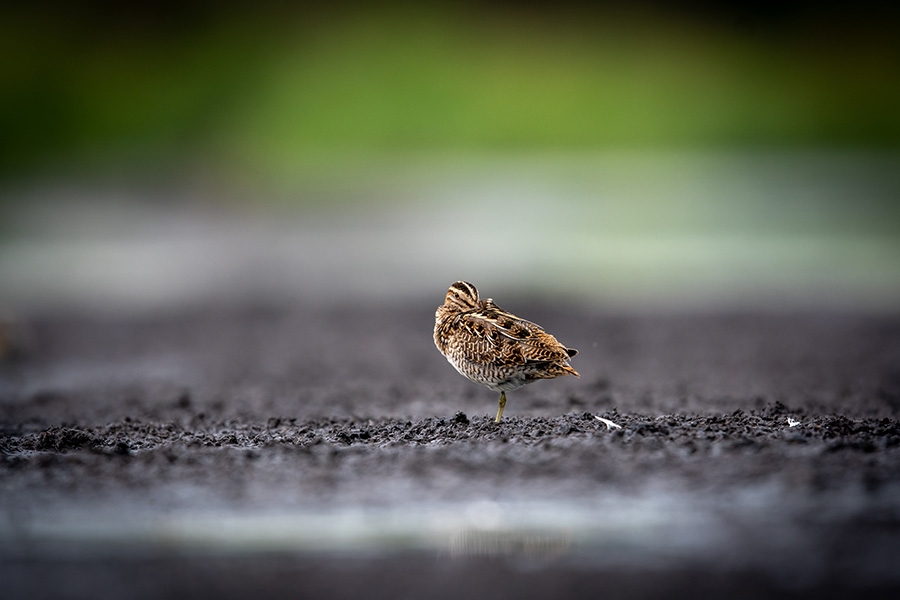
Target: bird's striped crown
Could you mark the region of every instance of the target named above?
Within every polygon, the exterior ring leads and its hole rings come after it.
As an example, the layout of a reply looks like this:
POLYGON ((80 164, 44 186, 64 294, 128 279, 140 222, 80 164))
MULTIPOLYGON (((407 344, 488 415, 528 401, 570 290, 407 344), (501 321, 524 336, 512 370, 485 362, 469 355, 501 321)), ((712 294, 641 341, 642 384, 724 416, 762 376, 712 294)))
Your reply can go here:
POLYGON ((457 281, 451 285, 445 297, 444 305, 448 308, 460 311, 467 311, 476 308, 479 298, 478 292, 473 284, 463 281, 457 281))

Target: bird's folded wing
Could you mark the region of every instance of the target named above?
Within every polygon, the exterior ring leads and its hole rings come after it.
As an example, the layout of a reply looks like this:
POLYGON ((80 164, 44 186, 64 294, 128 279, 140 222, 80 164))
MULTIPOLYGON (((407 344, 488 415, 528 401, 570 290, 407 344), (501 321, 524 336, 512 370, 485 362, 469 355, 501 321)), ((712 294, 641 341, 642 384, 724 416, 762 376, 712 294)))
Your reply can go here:
POLYGON ((569 355, 565 347, 535 324, 505 312, 490 310, 477 310, 460 315, 459 325, 470 334, 466 337, 472 341, 466 353, 468 359, 474 362, 490 362, 511 365, 520 365, 529 362, 555 362, 568 360, 569 355))

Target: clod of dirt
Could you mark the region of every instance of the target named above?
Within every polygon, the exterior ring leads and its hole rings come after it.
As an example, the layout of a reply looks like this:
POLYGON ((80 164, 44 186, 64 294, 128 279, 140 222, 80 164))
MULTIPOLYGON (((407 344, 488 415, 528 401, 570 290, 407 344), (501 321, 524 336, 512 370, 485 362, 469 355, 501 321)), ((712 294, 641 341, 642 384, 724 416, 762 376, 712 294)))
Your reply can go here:
POLYGON ((41 451, 53 451, 63 453, 69 451, 90 447, 96 444, 96 438, 89 433, 78 429, 63 427, 53 427, 42 432, 33 442, 33 449, 41 451))

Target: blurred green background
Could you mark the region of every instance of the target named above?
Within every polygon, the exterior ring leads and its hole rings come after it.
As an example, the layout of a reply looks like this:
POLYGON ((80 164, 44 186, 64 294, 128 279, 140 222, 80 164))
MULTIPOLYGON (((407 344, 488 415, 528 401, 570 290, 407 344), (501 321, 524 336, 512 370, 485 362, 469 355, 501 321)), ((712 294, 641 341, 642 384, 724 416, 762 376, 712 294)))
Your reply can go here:
POLYGON ((900 140, 900 10, 872 3, 796 2, 774 3, 615 3, 598 8, 581 4, 487 2, 299 5, 269 1, 241 4, 194 1, 183 3, 28 3, 4 8, 0 26, 0 127, 3 131, 2 162, 6 178, 50 168, 153 167, 169 169, 248 169, 255 173, 295 176, 307 170, 367 159, 438 153, 666 147, 670 148, 796 145, 896 148, 900 140))
MULTIPOLYGON (((65 292, 53 285, 73 270, 55 265, 78 248, 92 247, 82 263, 128 249, 96 246, 113 230, 165 246, 136 222, 169 218, 168 237, 230 240, 227 226, 183 231, 196 204, 237 211, 235 230, 243 230, 247 211, 289 211, 312 231, 328 230, 350 263, 369 261, 366 269, 332 265, 349 278, 395 276, 398 267, 415 276, 407 285, 383 284, 384 288, 411 290, 477 277, 542 294, 555 285, 581 296, 631 299, 761 292, 770 301, 789 296, 819 297, 823 291, 887 307, 900 297, 900 208, 900 10, 886 3, 804 2, 765 3, 657 2, 593 4, 540 2, 384 3, 194 2, 179 3, 41 2, 3 7, 0 28, 0 175, 4 223, 0 228, 0 272, 9 284, 0 301, 13 305, 65 292), (159 207, 156 213, 120 213, 125 197, 159 207), (357 220, 311 226, 323 213, 355 214, 357 220), (410 240, 431 266, 409 267, 410 240), (36 249, 35 240, 52 240, 59 255, 36 249), (454 235, 458 247, 449 253, 443 248, 454 235)), ((242 246, 260 262, 301 271, 307 231, 299 224, 274 253, 258 251, 262 240, 281 239, 269 230, 242 246)), ((315 279, 318 290, 336 283, 338 275, 315 279)), ((209 274, 214 265, 201 261, 194 268, 209 274)))

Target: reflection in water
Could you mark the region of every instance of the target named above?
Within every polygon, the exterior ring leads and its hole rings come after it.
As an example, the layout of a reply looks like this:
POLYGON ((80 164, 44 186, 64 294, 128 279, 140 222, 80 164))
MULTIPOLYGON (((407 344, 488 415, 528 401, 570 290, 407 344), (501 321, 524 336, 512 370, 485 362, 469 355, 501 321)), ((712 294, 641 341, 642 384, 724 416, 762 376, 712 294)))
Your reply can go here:
MULTIPOLYGON (((486 556, 490 557, 509 556, 531 559, 544 559, 558 556, 566 552, 573 544, 574 536, 569 528, 560 524, 552 526, 548 523, 543 527, 538 528, 527 524, 515 524, 515 512, 508 515, 504 513, 504 505, 491 500, 483 499, 469 502, 461 512, 461 524, 450 531, 448 549, 451 557, 475 557, 486 556)), ((506 506, 507 510, 518 508, 506 506)))
POLYGON ((454 533, 449 542, 449 552, 451 557, 478 557, 483 556, 492 557, 509 556, 528 559, 551 559, 562 555, 571 549, 574 537, 569 530, 531 530, 497 530, 466 528, 454 533))

